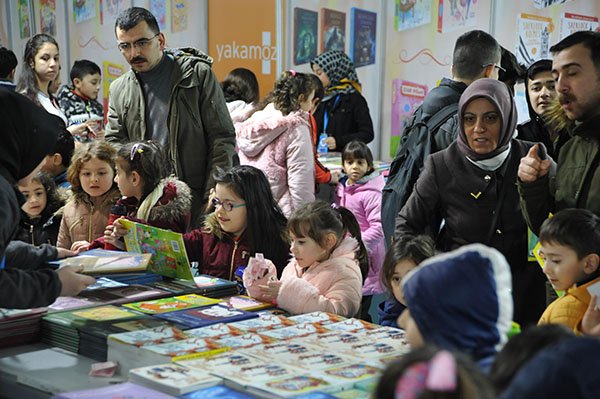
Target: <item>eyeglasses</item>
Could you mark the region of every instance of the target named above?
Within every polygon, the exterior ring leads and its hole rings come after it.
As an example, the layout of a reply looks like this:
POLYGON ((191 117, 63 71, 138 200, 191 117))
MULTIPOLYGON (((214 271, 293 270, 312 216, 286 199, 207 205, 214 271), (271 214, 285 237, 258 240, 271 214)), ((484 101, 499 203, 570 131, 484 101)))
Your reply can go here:
POLYGON ((498 69, 498 70, 503 72, 506 73, 506 69, 502 67, 501 66, 494 63, 490 63, 488 64, 484 64, 480 67, 485 68, 486 68, 490 66, 495 66, 493 67, 498 69))
POLYGON ((222 206, 225 211, 230 212, 235 208, 246 206, 246 204, 244 203, 235 205, 228 201, 222 201, 219 199, 215 197, 213 197, 211 201, 212 205, 216 208, 218 208, 218 206, 222 206))
POLYGON ((118 49, 122 52, 127 52, 131 50, 132 46, 139 50, 146 49, 144 48, 148 47, 152 40, 157 37, 160 33, 160 32, 150 38, 143 38, 136 41, 132 43, 122 42, 117 45, 118 49))

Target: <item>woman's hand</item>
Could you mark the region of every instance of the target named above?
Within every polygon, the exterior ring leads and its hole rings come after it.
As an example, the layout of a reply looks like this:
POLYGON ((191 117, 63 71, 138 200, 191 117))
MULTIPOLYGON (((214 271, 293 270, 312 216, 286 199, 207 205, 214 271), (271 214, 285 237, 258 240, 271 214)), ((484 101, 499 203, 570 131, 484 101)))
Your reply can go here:
POLYGON ((78 254, 79 253, 85 251, 87 251, 89 249, 90 243, 86 241, 82 240, 84 241, 77 241, 73 243, 71 247, 71 251, 73 251, 78 254))
POLYGON ((325 139, 325 143, 327 144, 329 150, 334 150, 337 146, 337 144, 335 138, 331 136, 330 136, 325 139))

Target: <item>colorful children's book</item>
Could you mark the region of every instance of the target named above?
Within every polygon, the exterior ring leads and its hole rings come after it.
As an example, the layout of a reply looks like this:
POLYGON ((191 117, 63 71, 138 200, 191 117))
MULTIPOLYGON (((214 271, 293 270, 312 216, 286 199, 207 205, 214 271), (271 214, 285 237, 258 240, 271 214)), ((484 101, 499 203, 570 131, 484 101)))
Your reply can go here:
POLYGON ((234 323, 219 323, 203 327, 192 329, 186 331, 189 335, 202 338, 221 338, 227 336, 236 336, 243 335, 245 332, 233 326, 234 323))
POLYGON ((284 340, 312 335, 320 334, 330 331, 325 327, 318 323, 305 323, 301 324, 297 324, 292 326, 267 331, 263 331, 262 334, 266 335, 275 339, 284 340))
POLYGON ((219 346, 224 347, 228 347, 233 349, 250 347, 261 344, 267 344, 276 341, 272 338, 268 337, 264 335, 253 333, 248 333, 243 335, 235 336, 228 336, 216 339, 215 341, 219 346))
POLYGON ((334 323, 327 324, 327 329, 334 331, 347 332, 361 332, 367 330, 372 330, 376 329, 380 327, 379 325, 364 321, 359 319, 352 318, 348 319, 334 323))
POLYGON ((332 398, 343 399, 369 399, 373 396, 368 392, 356 389, 347 389, 349 390, 344 390, 333 394, 332 398))
POLYGON ((114 251, 109 251, 101 249, 95 249, 93 250, 84 252, 74 257, 64 259, 59 262, 59 267, 70 266, 83 266, 83 273, 94 274, 102 274, 128 272, 145 271, 150 263, 152 255, 148 254, 114 251))
POLYGON ((316 323, 327 324, 334 323, 347 319, 344 317, 336 314, 318 311, 314 312, 287 317, 297 324, 308 323, 316 323))
POLYGON ((274 307, 273 303, 263 302, 245 295, 236 295, 226 299, 226 305, 233 308, 245 310, 250 311, 260 310, 274 307))
POLYGON ((250 396, 241 392, 236 391, 231 388, 221 385, 211 387, 195 391, 181 396, 181 398, 186 399, 254 399, 254 396, 250 396))
POLYGON ((173 358, 194 354, 213 351, 218 349, 221 347, 210 338, 203 338, 193 337, 184 340, 169 342, 156 345, 148 345, 141 348, 142 356, 148 356, 148 358, 145 365, 149 365, 172 361, 173 358))
POLYGON ((176 359, 175 362, 189 368, 196 368, 208 371, 216 375, 230 372, 233 369, 240 369, 244 367, 258 366, 264 363, 264 361, 247 354, 243 351, 227 351, 229 352, 220 353, 215 355, 202 358, 192 359, 176 359))
POLYGON ((156 317, 191 328, 196 328, 219 323, 226 323, 258 317, 256 313, 235 309, 230 309, 224 306, 218 305, 192 309, 158 314, 156 317))
POLYGON ((132 369, 129 373, 129 381, 173 395, 179 395, 191 392, 200 389, 216 385, 222 382, 222 380, 198 369, 192 369, 171 363, 132 369))
POLYGON ((306 375, 285 376, 275 379, 267 381, 255 381, 245 387, 248 392, 256 395, 261 398, 284 398, 297 397, 298 395, 305 394, 316 391, 329 392, 336 390, 336 385, 326 380, 316 376, 305 374, 306 375))
POLYGON ((98 322, 123 319, 129 319, 138 318, 143 316, 136 312, 110 305, 108 305, 80 310, 63 312, 58 312, 46 315, 44 320, 52 323, 69 327, 79 327, 91 321, 98 322))
POLYGON ((359 363, 354 363, 348 364, 339 365, 316 372, 313 374, 330 381, 341 389, 345 389, 352 388, 357 382, 366 381, 374 381, 382 373, 383 369, 370 365, 359 363))
POLYGON ((244 331, 253 332, 257 332, 269 330, 291 326, 296 324, 288 318, 284 316, 262 313, 259 317, 229 324, 229 325, 244 331))
POLYGON ((188 294, 190 295, 185 295, 158 299, 154 300, 129 303, 122 306, 147 314, 156 314, 178 310, 188 309, 215 304, 220 302, 220 300, 206 297, 194 294, 188 294))
POLYGON ((193 275, 188 257, 186 252, 182 234, 127 220, 121 222, 130 232, 124 237, 126 246, 128 251, 153 255, 152 260, 149 267, 149 271, 168 277, 189 280, 193 280, 193 275))
POLYGON ((176 399, 175 397, 170 395, 159 392, 127 381, 126 383, 116 384, 105 387, 86 390, 67 392, 53 396, 53 399, 91 399, 114 398, 141 399, 176 399))

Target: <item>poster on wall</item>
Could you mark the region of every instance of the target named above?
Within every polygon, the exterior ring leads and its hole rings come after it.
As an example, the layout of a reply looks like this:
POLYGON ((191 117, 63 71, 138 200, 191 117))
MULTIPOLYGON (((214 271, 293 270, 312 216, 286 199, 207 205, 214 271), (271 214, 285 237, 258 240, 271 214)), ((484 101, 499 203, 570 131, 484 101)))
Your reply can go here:
POLYGON ((433 0, 395 0, 395 9, 394 22, 396 31, 401 31, 428 24, 431 22, 432 4, 433 0))
POLYGON ((325 8, 321 8, 321 13, 322 38, 321 47, 321 52, 333 50, 341 51, 345 52, 346 18, 346 14, 339 11, 325 8))
POLYGON ((56 36, 56 5, 55 0, 40 0, 40 23, 41 33, 47 34, 52 36, 56 36))
POLYGON ((566 37, 575 32, 580 31, 597 31, 599 27, 599 21, 598 17, 592 16, 582 15, 570 13, 562 13, 560 21, 560 36, 559 41, 566 37))
POLYGON ((149 10, 155 17, 158 23, 160 31, 165 31, 167 27, 167 0, 150 0, 149 6, 149 10))
POLYGON ((73 0, 73 9, 74 19, 75 23, 79 23, 96 17, 96 0, 73 0))
POLYGON ((31 16, 31 7, 30 0, 19 0, 18 3, 19 32, 21 39, 29 38, 32 34, 31 22, 33 19, 31 16))
POLYGON ((172 32, 181 32, 187 30, 188 24, 188 9, 189 9, 187 0, 171 0, 171 22, 172 32))
POLYGON ((427 85, 416 83, 409 81, 395 78, 392 82, 392 101, 391 114, 392 118, 391 125, 391 135, 389 156, 393 158, 396 154, 397 150, 404 127, 404 123, 423 102, 428 90, 427 85))
POLYGON ((318 24, 318 12, 295 7, 294 10, 294 64, 299 65, 307 63, 314 58, 317 54, 318 24))
POLYGON ((106 117, 108 109, 109 89, 112 82, 125 73, 125 69, 122 65, 113 63, 112 62, 104 61, 102 64, 103 96, 104 96, 103 100, 104 112, 105 123, 107 123, 106 117))
POLYGON ((476 0, 439 0, 438 21, 437 32, 444 33, 467 27, 475 26, 476 22, 476 13, 478 1, 476 0))
POLYGON ((377 13, 353 7, 351 8, 350 31, 350 58, 353 60, 355 67, 361 67, 375 63, 376 47, 376 37, 377 13))
POLYGON ((551 18, 531 14, 521 13, 517 19, 517 37, 516 56, 519 63, 523 65, 528 66, 540 59, 549 58, 550 35, 553 30, 553 23, 551 18))
POLYGON ((130 7, 131 7, 131 0, 99 0, 100 20, 100 24, 107 24, 112 25, 120 12, 130 7))
POLYGON ((534 6, 539 9, 551 6, 552 5, 562 4, 570 0, 533 0, 534 6))

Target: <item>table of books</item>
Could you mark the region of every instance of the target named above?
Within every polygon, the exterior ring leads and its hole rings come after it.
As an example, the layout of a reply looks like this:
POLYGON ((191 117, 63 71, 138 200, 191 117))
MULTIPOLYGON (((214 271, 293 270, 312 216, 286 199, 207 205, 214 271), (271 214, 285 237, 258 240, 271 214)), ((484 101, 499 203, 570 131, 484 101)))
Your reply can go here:
MULTIPOLYGON (((264 303, 229 292, 225 298, 210 298, 211 290, 199 289, 205 296, 183 289, 176 291, 178 281, 162 282, 162 292, 155 285, 146 291, 135 284, 121 285, 103 281, 93 294, 88 292, 77 298, 61 298, 48 308, 30 310, 24 314, 8 313, 0 322, 0 336, 12 345, 22 337, 25 342, 41 338, 41 342, 2 349, 0 353, 1 397, 20 398, 97 399, 128 395, 132 398, 210 398, 227 397, 250 398, 308 397, 367 398, 385 365, 408 351, 403 331, 322 312, 290 316, 264 303), (118 363, 117 373, 111 375, 100 367, 99 373, 107 376, 90 376, 90 370, 105 361, 118 363), (129 295, 122 295, 127 286, 129 295)), ((217 290, 220 296, 228 282, 232 290, 234 283, 223 281, 223 285, 217 290)))

